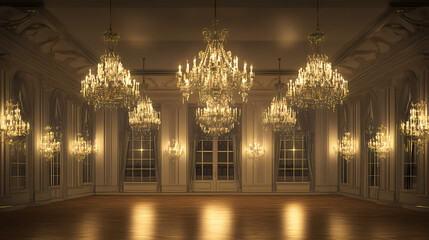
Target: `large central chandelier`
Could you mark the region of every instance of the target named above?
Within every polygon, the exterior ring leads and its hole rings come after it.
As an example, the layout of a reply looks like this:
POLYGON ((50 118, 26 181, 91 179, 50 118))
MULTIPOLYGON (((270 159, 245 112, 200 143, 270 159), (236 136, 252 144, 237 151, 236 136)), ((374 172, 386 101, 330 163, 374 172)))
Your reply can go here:
POLYGON ((209 135, 214 136, 218 136, 223 135, 229 132, 238 124, 239 118, 239 113, 237 108, 232 108, 229 104, 229 100, 225 95, 216 94, 208 98, 207 97, 203 106, 197 108, 196 113, 196 121, 199 125, 203 132, 209 135))
POLYGON ((380 159, 384 159, 388 157, 387 156, 391 149, 391 141, 390 136, 387 131, 387 129, 385 126, 381 126, 376 134, 374 138, 370 139, 368 143, 368 148, 373 151, 376 152, 377 155, 380 159))
POLYGON ((337 145, 334 145, 334 150, 340 154, 346 161, 350 160, 354 158, 356 154, 356 143, 355 141, 351 139, 351 135, 350 132, 346 132, 342 138, 343 139, 339 140, 337 145))
POLYGON ((296 114, 294 110, 288 105, 286 98, 282 93, 283 88, 284 84, 281 83, 281 79, 280 66, 281 59, 279 57, 279 75, 278 82, 275 86, 277 90, 277 95, 273 99, 270 106, 264 111, 262 118, 262 123, 266 126, 270 126, 274 132, 283 132, 292 130, 296 123, 296 114))
POLYGON ((30 123, 23 121, 21 115, 21 111, 18 104, 13 104, 8 101, 5 103, 5 111, 1 112, 0 119, 0 129, 1 135, 5 142, 12 144, 17 144, 21 143, 30 132, 30 123))
POLYGON ((316 31, 308 36, 310 43, 313 48, 314 52, 307 57, 307 62, 305 68, 301 68, 298 73, 298 77, 294 82, 290 81, 289 88, 287 93, 292 105, 299 108, 311 109, 326 108, 334 110, 337 104, 342 104, 349 91, 348 88, 348 83, 337 70, 333 70, 327 56, 321 52, 321 48, 325 39, 325 34, 319 31, 319 1, 317 0, 317 26, 316 31))
POLYGON ((186 67, 183 72, 180 64, 176 75, 178 80, 177 86, 179 87, 184 100, 189 101, 189 96, 198 91, 200 100, 213 94, 213 92, 218 93, 225 94, 232 98, 234 90, 242 96, 243 101, 247 101, 248 93, 253 84, 254 74, 252 65, 249 72, 245 62, 244 67, 241 71, 238 65, 239 64, 238 57, 233 58, 231 51, 225 51, 224 46, 228 32, 228 30, 220 26, 219 21, 216 15, 216 0, 215 3, 215 17, 211 27, 203 29, 203 35, 207 45, 205 50, 199 52, 199 63, 194 57, 192 66, 187 62, 186 67))
POLYGON ((158 129, 161 123, 160 117, 160 113, 153 108, 152 102, 150 98, 146 95, 146 91, 148 88, 148 84, 145 83, 144 70, 144 66, 145 60, 143 57, 143 79, 142 83, 143 89, 143 95, 138 102, 136 107, 134 107, 133 111, 129 111, 129 124, 131 128, 134 132, 147 133, 154 130, 158 129))
POLYGON ((423 100, 419 103, 415 104, 413 103, 411 106, 409 117, 406 122, 402 122, 400 127, 401 133, 409 138, 413 142, 417 143, 420 147, 428 141, 429 133, 429 119, 426 113, 426 104, 423 100))
MULTIPOLYGON (((131 79, 130 71, 125 69, 122 64, 120 56, 116 54, 115 48, 118 44, 119 36, 117 33, 113 32, 110 24, 109 30, 104 33, 104 42, 106 46, 105 54, 100 57, 100 62, 97 69, 97 75, 92 74, 91 69, 89 71, 84 80, 81 81, 81 93, 86 101, 97 109, 104 108, 131 108, 137 101, 140 95, 139 88, 139 83, 131 79)), ((111 18, 111 0, 110 1, 110 20, 111 18)))

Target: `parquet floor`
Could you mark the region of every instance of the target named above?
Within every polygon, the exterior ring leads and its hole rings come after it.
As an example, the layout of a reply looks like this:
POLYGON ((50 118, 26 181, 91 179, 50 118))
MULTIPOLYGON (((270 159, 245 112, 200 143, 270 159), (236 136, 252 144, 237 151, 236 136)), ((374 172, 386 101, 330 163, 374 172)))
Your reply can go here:
POLYGON ((238 239, 405 239, 429 239, 429 213, 409 210, 399 207, 386 206, 341 196, 190 196, 94 196, 54 203, 48 205, 7 212, 0 212, 0 239, 96 239, 101 240, 116 239, 194 239, 215 240, 238 239))

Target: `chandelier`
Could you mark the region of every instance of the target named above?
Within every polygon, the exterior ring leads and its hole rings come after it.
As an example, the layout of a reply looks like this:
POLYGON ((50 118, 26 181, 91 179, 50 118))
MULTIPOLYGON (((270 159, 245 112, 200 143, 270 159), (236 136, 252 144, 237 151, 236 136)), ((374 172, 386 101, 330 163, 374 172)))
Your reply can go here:
POLYGON ((296 121, 296 114, 288 104, 285 96, 282 95, 282 91, 284 84, 281 83, 280 64, 281 59, 279 57, 279 75, 278 82, 275 86, 277 90, 277 95, 273 99, 270 106, 264 111, 262 118, 262 123, 266 126, 270 126, 274 132, 283 132, 292 130, 295 125, 296 121))
POLYGON ((181 147, 179 143, 178 144, 174 138, 172 141, 168 142, 167 146, 165 150, 167 153, 169 159, 174 160, 178 159, 182 156, 183 152, 183 148, 181 147))
POLYGON ((410 115, 406 122, 402 122, 400 127, 401 133, 409 138, 413 142, 417 143, 421 147, 428 141, 429 133, 429 119, 426 113, 426 104, 423 100, 419 103, 415 104, 411 104, 410 115))
POLYGON ((227 95, 232 99, 233 92, 237 91, 246 103, 248 93, 253 84, 254 74, 252 65, 249 72, 246 63, 241 71, 238 65, 239 64, 238 57, 233 58, 231 52, 224 49, 224 43, 228 34, 228 30, 221 27, 218 19, 216 15, 216 2, 215 0, 214 15, 215 17, 210 28, 205 28, 202 32, 207 45, 204 51, 198 52, 199 60, 198 64, 195 56, 191 67, 188 61, 183 72, 180 64, 176 76, 178 81, 177 85, 181 92, 183 97, 183 101, 188 101, 190 96, 195 92, 199 93, 200 100, 210 96, 214 92, 219 92, 227 95))
POLYGON ((196 111, 196 121, 199 125, 203 132, 209 135, 214 136, 218 136, 223 135, 229 132, 238 124, 239 114, 237 108, 233 108, 229 106, 229 99, 222 95, 218 94, 206 99, 206 100, 202 107, 198 107, 196 111))
POLYGON ((106 47, 105 54, 100 57, 96 75, 92 74, 91 69, 89 71, 84 80, 81 81, 81 94, 87 102, 95 107, 95 109, 106 108, 131 108, 138 99, 140 95, 139 88, 139 83, 131 79, 130 71, 125 69, 122 64, 120 56, 116 54, 115 48, 118 45, 119 35, 111 30, 111 0, 110 1, 110 29, 104 33, 104 42, 106 47))
POLYGON ((20 144, 30 132, 30 124, 22 120, 21 113, 18 104, 13 104, 6 100, 5 107, 5 111, 1 112, 0 119, 1 122, 0 129, 1 134, 4 141, 10 144, 20 144))
POLYGON ((305 68, 301 68, 298 73, 298 77, 294 82, 290 81, 288 91, 287 93, 292 105, 299 108, 311 109, 326 108, 334 110, 337 104, 342 104, 349 91, 348 88, 348 83, 337 70, 333 70, 327 56, 321 52, 321 48, 325 39, 325 34, 319 31, 319 1, 317 0, 317 26, 316 31, 308 36, 310 43, 313 48, 314 52, 307 57, 307 62, 305 68))
POLYGON ((61 144, 60 142, 56 140, 56 133, 52 131, 51 127, 47 126, 45 129, 46 134, 42 137, 42 142, 40 148, 41 155, 43 159, 48 160, 49 160, 53 159, 56 153, 60 152, 61 148, 61 144))
POLYGON ((356 154, 356 143, 355 141, 351 139, 351 135, 350 132, 346 132, 342 139, 340 141, 339 140, 337 145, 334 145, 334 150, 339 153, 340 153, 343 158, 348 161, 354 158, 356 154))
POLYGON ((376 134, 374 138, 370 139, 369 143, 368 144, 368 148, 376 153, 379 158, 383 159, 387 158, 387 154, 388 154, 391 148, 391 141, 390 136, 387 131, 387 129, 385 126, 381 126, 376 134))
POLYGON ((98 152, 97 151, 98 149, 96 145, 92 145, 92 143, 91 142, 86 140, 79 134, 77 138, 73 143, 72 153, 75 158, 80 162, 82 161, 88 156, 92 153, 98 152))
POLYGON ((253 144, 249 144, 247 151, 248 154, 251 159, 261 159, 265 153, 265 149, 258 143, 259 144, 255 143, 253 144))
POLYGON ((143 89, 143 95, 138 102, 136 107, 134 107, 133 111, 129 111, 129 124, 131 128, 134 132, 147 133, 152 130, 159 129, 161 122, 160 117, 160 113, 153 108, 151 99, 146 95, 146 91, 148 88, 148 84, 145 83, 144 70, 145 59, 143 57, 143 79, 142 83, 143 89))

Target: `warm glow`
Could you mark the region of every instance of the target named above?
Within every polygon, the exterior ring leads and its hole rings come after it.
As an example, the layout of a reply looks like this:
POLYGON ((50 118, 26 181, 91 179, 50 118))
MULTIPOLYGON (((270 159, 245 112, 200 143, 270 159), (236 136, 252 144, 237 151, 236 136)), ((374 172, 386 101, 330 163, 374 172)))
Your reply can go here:
POLYGON ((178 142, 177 143, 175 139, 172 139, 167 145, 165 149, 166 152, 170 160, 175 160, 179 159, 182 155, 183 153, 183 149, 178 142))
POLYGON ((370 140, 368 144, 368 148, 377 153, 377 155, 380 159, 384 159, 388 157, 387 156, 391 149, 391 141, 390 136, 387 131, 387 129, 385 126, 381 126, 380 128, 379 126, 379 131, 377 132, 375 137, 371 139, 370 140))
POLYGON ((334 150, 342 155, 342 157, 346 160, 350 160, 354 158, 356 154, 357 150, 356 145, 356 141, 352 140, 351 138, 351 134, 348 132, 346 132, 341 140, 338 141, 338 144, 333 146, 334 150))
POLYGON ((128 113, 129 115, 129 124, 132 130, 136 132, 146 133, 150 131, 159 129, 161 122, 160 117, 160 113, 153 108, 151 100, 145 94, 139 101, 134 109, 128 113))
POLYGON ((231 239, 232 230, 233 224, 233 219, 232 213, 230 207, 219 204, 215 205, 209 205, 205 206, 202 213, 200 239, 207 240, 216 240, 231 239))
POLYGON ((265 153, 265 150, 263 146, 258 143, 253 143, 255 144, 249 144, 248 148, 247 149, 247 153, 251 159, 256 159, 254 160, 261 159, 265 153))
POLYGON ((283 211, 283 227, 284 231, 283 233, 285 238, 290 239, 305 239, 305 212, 303 206, 299 204, 295 203, 291 203, 284 206, 283 211))
POLYGON ((410 140, 416 143, 419 147, 420 150, 423 146, 428 140, 429 136, 429 119, 426 113, 427 104, 423 101, 421 102, 416 104, 412 104, 410 110, 409 117, 406 122, 402 122, 400 127, 401 129, 401 133, 406 136, 410 140))
POLYGON ((336 213, 334 213, 329 216, 329 227, 330 239, 347 239, 349 238, 351 233, 349 231, 348 226, 349 226, 345 218, 341 217, 342 216, 336 213))
POLYGON ((56 153, 60 152, 61 148, 61 143, 58 141, 60 133, 52 131, 51 126, 50 128, 49 126, 45 128, 45 134, 42 138, 42 142, 40 148, 41 155, 43 159, 47 160, 47 161, 52 159, 55 155, 56 153))
POLYGON ((13 104, 7 101, 5 105, 5 112, 2 111, 0 117, 0 130, 1 136, 7 143, 12 144, 18 144, 22 143, 25 138, 30 132, 30 123, 23 121, 21 115, 21 111, 18 104, 13 104))
POLYGON ((154 209, 154 205, 147 203, 139 203, 138 205, 134 206, 132 211, 131 228, 132 239, 140 240, 151 239, 155 239, 154 234, 154 228, 156 215, 154 209))
POLYGON ((92 145, 91 141, 87 140, 85 140, 82 136, 78 135, 77 139, 73 141, 72 146, 72 153, 75 158, 79 161, 83 161, 86 157, 92 153, 96 153, 98 149, 97 145, 92 145))

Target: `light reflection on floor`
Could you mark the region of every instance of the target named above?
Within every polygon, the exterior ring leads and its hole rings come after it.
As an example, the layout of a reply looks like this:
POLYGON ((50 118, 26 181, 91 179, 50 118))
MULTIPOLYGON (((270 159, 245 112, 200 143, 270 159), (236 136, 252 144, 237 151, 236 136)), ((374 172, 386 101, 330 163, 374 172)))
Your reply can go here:
POLYGON ((150 203, 140 203, 134 206, 133 205, 130 228, 131 234, 133 240, 144 240, 155 239, 154 236, 155 213, 155 206, 150 203))
POLYGON ((429 234, 429 213, 418 212, 397 207, 380 205, 371 202, 348 198, 343 196, 197 196, 94 196, 54 203, 47 205, 7 212, 0 212, 0 239, 29 239, 58 240, 63 239, 114 240, 187 239, 218 240, 241 239, 342 239, 426 239, 429 234))
POLYGON ((298 240, 306 238, 305 237, 305 213, 304 209, 302 205, 298 203, 293 203, 291 204, 286 204, 284 205, 282 215, 283 213, 283 235, 285 239, 294 239, 298 240))
POLYGON ((201 239, 206 240, 223 240, 230 239, 231 235, 232 221, 233 223, 232 217, 232 213, 230 207, 220 204, 209 204, 204 206, 202 210, 200 228, 201 232, 200 233, 201 239))

